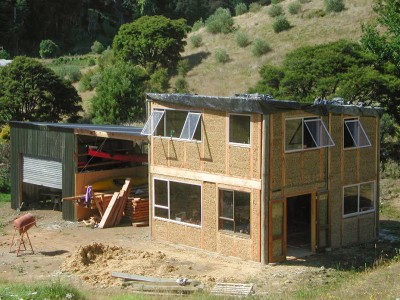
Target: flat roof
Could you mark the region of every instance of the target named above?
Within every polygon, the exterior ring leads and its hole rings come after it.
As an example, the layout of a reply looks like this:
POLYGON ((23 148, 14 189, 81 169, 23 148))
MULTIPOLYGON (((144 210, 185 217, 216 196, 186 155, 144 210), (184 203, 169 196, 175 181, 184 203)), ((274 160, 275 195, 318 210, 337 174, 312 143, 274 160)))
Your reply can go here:
POLYGON ((358 116, 369 116, 378 117, 382 115, 383 109, 379 107, 375 107, 349 104, 342 100, 335 99, 331 101, 327 100, 316 100, 315 103, 304 103, 288 100, 275 100, 271 95, 253 94, 238 94, 231 97, 208 96, 193 94, 169 94, 147 93, 146 97, 148 101, 154 101, 196 108, 201 108, 240 113, 250 113, 271 114, 281 112, 297 110, 301 110, 318 115, 327 115, 328 113, 353 115, 358 116))

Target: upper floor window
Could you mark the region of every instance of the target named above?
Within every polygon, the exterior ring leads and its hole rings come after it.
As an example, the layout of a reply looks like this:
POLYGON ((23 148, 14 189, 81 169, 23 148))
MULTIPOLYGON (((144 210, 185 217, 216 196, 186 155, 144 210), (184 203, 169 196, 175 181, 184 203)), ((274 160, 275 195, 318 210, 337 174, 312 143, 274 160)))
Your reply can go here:
POLYGON ((345 119, 344 122, 344 148, 356 148, 367 147, 371 146, 371 142, 366 134, 364 129, 362 125, 358 119, 345 119))
POLYGON ((334 146, 334 143, 324 123, 321 119, 317 118, 297 118, 293 119, 285 119, 285 150, 286 152, 303 150, 308 149, 312 149, 325 147, 334 146))
POLYGON ((352 216, 363 213, 368 212, 374 211, 375 207, 375 186, 374 182, 370 182, 353 185, 343 187, 343 216, 352 216))
POLYGON ((154 110, 151 114, 144 127, 141 134, 144 135, 150 135, 174 138, 178 139, 187 140, 201 140, 201 125, 200 127, 201 119, 201 113, 191 112, 179 110, 154 110))
POLYGON ((249 115, 229 114, 229 143, 236 144, 246 145, 250 145, 251 137, 251 116, 249 115))
POLYGON ((250 234, 250 193, 237 191, 227 190, 219 190, 219 229, 236 233, 250 234))

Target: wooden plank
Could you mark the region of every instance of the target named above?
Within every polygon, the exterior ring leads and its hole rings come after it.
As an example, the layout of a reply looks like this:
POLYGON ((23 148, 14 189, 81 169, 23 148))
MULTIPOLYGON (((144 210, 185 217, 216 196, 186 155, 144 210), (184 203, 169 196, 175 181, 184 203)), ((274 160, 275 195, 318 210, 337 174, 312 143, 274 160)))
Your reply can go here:
POLYGON ((216 295, 223 295, 242 296, 247 296, 251 295, 254 291, 253 290, 253 284, 248 284, 228 283, 216 283, 216 285, 212 288, 211 293, 211 294, 216 295))
POLYGON ((126 280, 144 281, 147 282, 162 282, 169 283, 173 282, 176 283, 176 279, 172 278, 163 278, 157 277, 143 276, 134 274, 130 274, 118 272, 112 272, 111 276, 112 275, 114 277, 122 278, 126 280))
POLYGON ((102 218, 98 228, 106 228, 106 226, 110 223, 108 222, 114 206, 117 201, 119 194, 118 192, 115 192, 102 218))
POLYGON ((116 212, 116 216, 114 222, 114 226, 119 224, 122 218, 127 199, 130 191, 131 178, 127 178, 119 194, 119 202, 118 208, 116 212))

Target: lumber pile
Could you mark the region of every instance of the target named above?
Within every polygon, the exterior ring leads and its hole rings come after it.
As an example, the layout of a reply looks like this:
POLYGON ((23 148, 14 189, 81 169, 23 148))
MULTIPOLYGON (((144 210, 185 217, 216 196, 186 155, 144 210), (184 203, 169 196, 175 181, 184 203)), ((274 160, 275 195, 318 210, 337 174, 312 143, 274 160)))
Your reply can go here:
POLYGON ((131 193, 126 204, 124 214, 129 221, 136 226, 148 226, 149 222, 149 210, 148 187, 146 184, 141 186, 136 186, 132 188, 131 193))

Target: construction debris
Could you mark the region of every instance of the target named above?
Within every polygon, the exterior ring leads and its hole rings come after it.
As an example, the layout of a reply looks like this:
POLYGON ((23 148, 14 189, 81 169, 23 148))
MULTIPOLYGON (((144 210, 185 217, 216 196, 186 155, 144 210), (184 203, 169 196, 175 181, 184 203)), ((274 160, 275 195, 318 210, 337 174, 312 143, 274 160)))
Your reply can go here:
POLYGON ((216 285, 212 288, 211 293, 211 294, 215 295, 230 296, 248 296, 254 293, 253 289, 254 285, 250 283, 250 284, 227 283, 216 283, 216 285))

